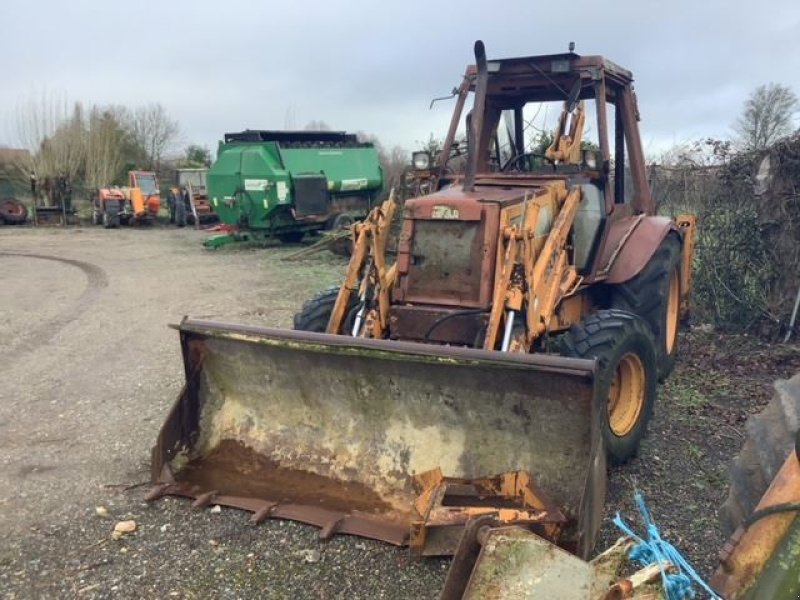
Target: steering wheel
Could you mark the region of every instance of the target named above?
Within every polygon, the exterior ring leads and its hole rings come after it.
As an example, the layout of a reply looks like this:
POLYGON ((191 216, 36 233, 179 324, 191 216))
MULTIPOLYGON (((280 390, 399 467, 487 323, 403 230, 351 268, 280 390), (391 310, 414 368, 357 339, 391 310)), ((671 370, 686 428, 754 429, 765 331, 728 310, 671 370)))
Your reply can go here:
POLYGON ((526 172, 534 171, 532 167, 537 159, 541 162, 542 165, 547 164, 551 166, 555 171, 555 162, 547 157, 546 154, 529 152, 530 153, 522 153, 512 157, 500 168, 501 172, 517 171, 526 172))

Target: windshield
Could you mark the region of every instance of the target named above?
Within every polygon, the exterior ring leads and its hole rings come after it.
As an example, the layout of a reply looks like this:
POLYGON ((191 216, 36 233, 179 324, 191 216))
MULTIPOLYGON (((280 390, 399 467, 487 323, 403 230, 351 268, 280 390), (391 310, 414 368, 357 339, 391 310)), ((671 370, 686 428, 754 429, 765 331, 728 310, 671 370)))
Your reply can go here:
POLYGON ((206 184, 206 170, 199 170, 197 171, 181 171, 178 175, 178 183, 180 187, 185 187, 190 184, 194 188, 205 188, 206 184))
MULTIPOLYGON (((563 99, 531 100, 517 104, 506 97, 487 97, 484 127, 488 125, 491 131, 488 147, 481 158, 487 162, 479 165, 479 171, 553 172, 553 163, 544 156, 552 144, 565 104, 563 99)), ((580 150, 599 150, 599 138, 596 122, 596 103, 592 97, 583 100, 581 104, 584 116, 580 150)), ((470 113, 459 120, 453 137, 461 146, 466 147, 467 132, 470 113)), ((464 171, 463 166, 459 169, 453 159, 447 162, 448 170, 454 172, 464 171)), ((466 107, 474 102, 474 93, 470 91, 465 102, 466 107)), ((572 121, 573 111, 567 121, 566 134, 572 121)), ((606 108, 613 117, 613 104, 606 108)), ((614 148, 611 148, 612 159, 614 148)))
POLYGON ((148 195, 152 195, 158 193, 155 177, 154 175, 146 174, 138 174, 136 177, 137 186, 141 189, 143 194, 148 195))

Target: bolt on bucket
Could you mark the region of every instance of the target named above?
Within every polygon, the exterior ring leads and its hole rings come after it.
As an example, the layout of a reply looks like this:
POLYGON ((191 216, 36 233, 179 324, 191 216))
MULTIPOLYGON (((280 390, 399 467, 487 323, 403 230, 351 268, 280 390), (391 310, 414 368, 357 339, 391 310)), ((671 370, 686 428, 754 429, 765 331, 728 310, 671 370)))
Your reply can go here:
MULTIPOLYGON (((337 531, 406 544, 413 524, 417 531, 427 515, 421 515, 419 498, 436 496, 422 485, 431 471, 453 480, 450 489, 482 489, 468 482, 514 471, 530 472, 530 488, 498 501, 498 509, 531 498, 543 499, 510 512, 549 522, 564 518, 563 543, 582 556, 591 550, 601 518, 605 492, 605 464, 595 398, 593 361, 542 355, 507 353, 187 320, 179 326, 187 383, 163 426, 152 455, 153 489, 150 500, 169 493, 193 498, 195 506, 221 504, 250 510, 256 523, 269 517, 292 519, 320 526, 324 537, 337 531)), ((484 509, 495 501, 478 493, 475 498, 484 509)), ((454 549, 458 539, 442 546, 445 553, 454 549)))

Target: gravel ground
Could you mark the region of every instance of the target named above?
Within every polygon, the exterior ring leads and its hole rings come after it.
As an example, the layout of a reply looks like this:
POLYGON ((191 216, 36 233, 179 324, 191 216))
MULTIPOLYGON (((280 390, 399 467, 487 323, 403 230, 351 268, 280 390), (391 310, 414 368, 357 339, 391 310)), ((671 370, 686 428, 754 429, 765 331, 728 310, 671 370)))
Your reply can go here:
MULTIPOLYGON (((0 303, 6 316, 0 323, 0 343, 4 360, 0 386, 0 577, 0 598, 105 597, 249 598, 436 598, 446 573, 447 561, 414 559, 403 549, 343 535, 321 544, 313 527, 275 520, 253 528, 241 511, 191 511, 187 500, 165 499, 148 506, 141 501, 147 489, 149 450, 183 379, 176 334, 165 326, 187 314, 197 317, 288 327, 295 309, 311 294, 339 281, 346 262, 327 253, 299 263, 277 260, 295 249, 228 249, 208 253, 199 246, 204 234, 188 229, 38 229, 0 227, 0 303), (116 521, 135 519, 138 531, 115 542, 109 537, 116 521)), ((795 346, 767 347, 751 339, 694 332, 683 336, 683 354, 675 374, 662 389, 655 417, 639 458, 610 474, 609 510, 634 515, 631 500, 634 485, 642 489, 661 528, 708 576, 722 541, 714 512, 725 494, 725 466, 741 444, 744 418, 770 398, 772 380, 800 370, 800 350, 795 346)), ((602 544, 616 537, 611 526, 605 526, 602 544)))

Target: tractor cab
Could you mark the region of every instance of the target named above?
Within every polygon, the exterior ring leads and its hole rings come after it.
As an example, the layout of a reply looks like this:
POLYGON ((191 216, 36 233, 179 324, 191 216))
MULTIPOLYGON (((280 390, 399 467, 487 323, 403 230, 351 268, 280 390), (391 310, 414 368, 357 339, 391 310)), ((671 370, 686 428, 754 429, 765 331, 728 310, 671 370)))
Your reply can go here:
POLYGON ((160 193, 158 181, 155 173, 150 171, 129 171, 129 189, 131 210, 133 214, 133 218, 138 221, 147 220, 152 220, 157 217, 160 206, 160 193))

